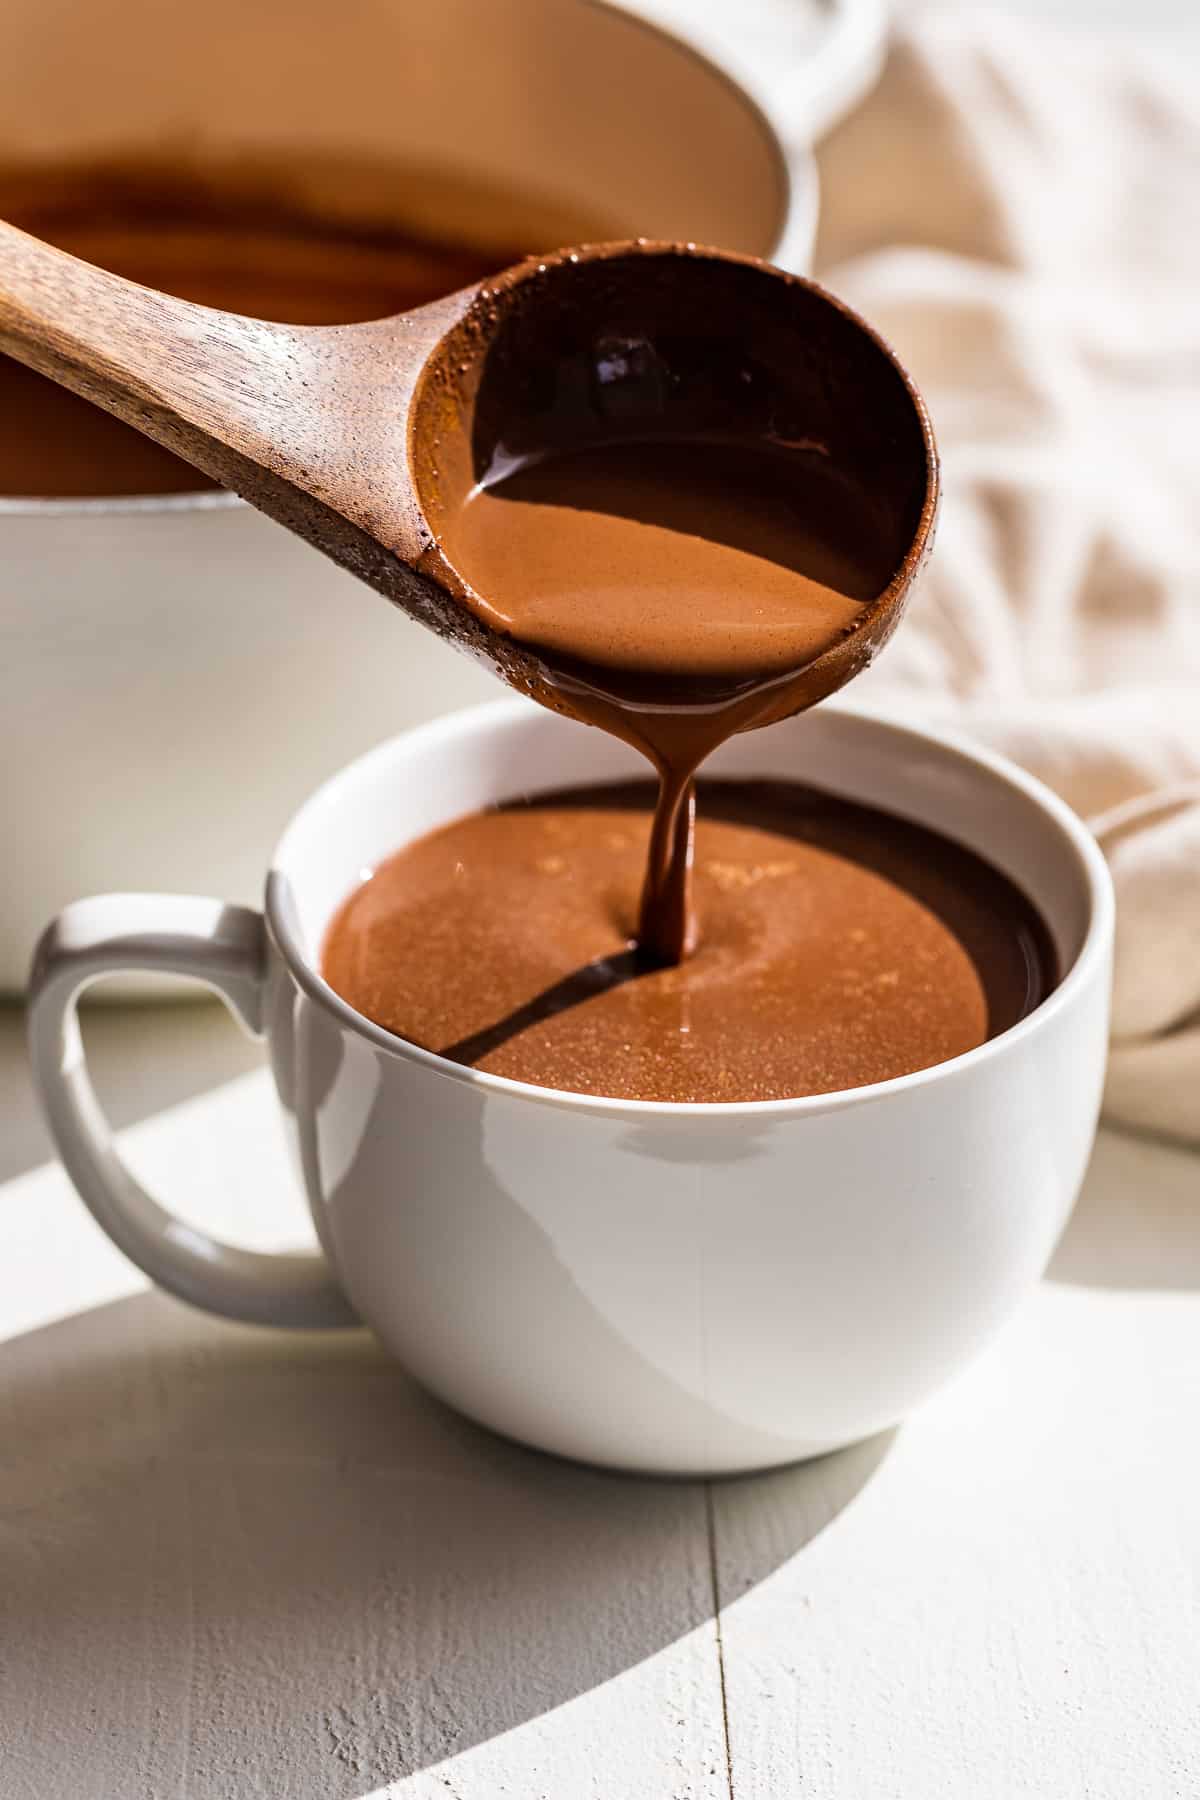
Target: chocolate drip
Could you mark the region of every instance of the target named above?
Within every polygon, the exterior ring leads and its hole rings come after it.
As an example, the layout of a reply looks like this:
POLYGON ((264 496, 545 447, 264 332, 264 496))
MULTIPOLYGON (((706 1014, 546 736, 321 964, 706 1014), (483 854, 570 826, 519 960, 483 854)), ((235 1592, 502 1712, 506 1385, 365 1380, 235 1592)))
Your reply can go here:
POLYGON ((647 961, 670 965, 680 963, 696 949, 698 926, 692 894, 696 800, 694 780, 690 771, 681 774, 669 765, 661 772, 638 915, 637 946, 647 961))
POLYGON ((447 531, 446 548, 504 630, 541 658, 549 686, 566 696, 573 711, 638 747, 660 773, 660 783, 637 930, 637 942, 649 962, 676 963, 693 951, 704 928, 692 905, 693 777, 706 756, 728 735, 807 704, 810 673, 826 650, 854 628, 865 606, 885 588, 892 571, 892 545, 873 525, 870 500, 813 451, 788 453, 713 441, 612 442, 504 469, 475 488, 447 531))

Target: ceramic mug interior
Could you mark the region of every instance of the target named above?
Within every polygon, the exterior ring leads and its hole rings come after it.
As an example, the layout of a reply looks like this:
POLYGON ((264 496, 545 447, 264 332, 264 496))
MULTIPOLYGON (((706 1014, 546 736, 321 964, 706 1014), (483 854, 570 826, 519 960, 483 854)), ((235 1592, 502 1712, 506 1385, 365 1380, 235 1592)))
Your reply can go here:
MULTIPOLYGON (((408 842, 474 810, 552 788, 613 781, 646 773, 643 759, 619 741, 521 700, 448 717, 379 747, 327 783, 297 815, 277 850, 268 884, 268 918, 293 970, 312 992, 369 1036, 465 1079, 531 1092, 504 1078, 463 1068, 411 1046, 354 1013, 322 980, 319 963, 325 934, 340 903, 374 866, 408 842)), ((1107 878, 1102 858, 1085 826, 1044 787, 1001 759, 870 715, 843 700, 727 741, 705 764, 706 774, 731 777, 791 777, 939 830, 994 863, 1023 889, 1048 924, 1063 977, 1046 1004, 1054 1004, 1103 935, 1107 878)), ((805 1105, 804 1100, 748 1103, 774 1109, 805 1105)), ((885 1084, 892 1088, 937 1073, 935 1068, 885 1084)), ((703 1112, 740 1110, 736 1105, 690 1109, 703 1112)), ((999 1038, 968 1055, 986 1054, 999 1038)))

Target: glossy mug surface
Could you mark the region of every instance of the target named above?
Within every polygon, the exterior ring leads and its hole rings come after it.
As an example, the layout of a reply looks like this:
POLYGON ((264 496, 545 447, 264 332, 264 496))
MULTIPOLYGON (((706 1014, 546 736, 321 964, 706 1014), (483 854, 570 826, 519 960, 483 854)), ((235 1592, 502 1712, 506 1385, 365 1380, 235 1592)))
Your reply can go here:
POLYGON ((361 874, 402 843, 479 806, 550 787, 613 780, 637 770, 639 760, 620 743, 521 701, 459 714, 382 745, 319 789, 284 834, 267 881, 264 912, 171 896, 116 896, 74 904, 45 933, 34 970, 30 1037, 39 1091, 62 1158, 102 1226, 156 1281, 192 1302, 234 1317, 295 1326, 365 1322, 429 1389, 468 1415, 515 1439, 574 1458, 637 1471, 716 1474, 780 1464, 840 1446, 895 1422, 971 1358, 1041 1274, 1074 1200, 1094 1134, 1105 1060, 1113 911, 1107 868, 1085 827, 1044 787, 991 755, 837 705, 729 741, 711 761, 714 773, 799 778, 936 827, 990 858, 1026 889, 1050 927, 1065 975, 1056 991, 1018 1026, 958 1059, 874 1087, 790 1101, 702 1106, 613 1101, 536 1089, 449 1063, 368 1023, 329 990, 318 971, 321 940, 336 907, 361 874), (219 1245, 169 1218, 120 1165, 89 1086, 73 1008, 80 989, 99 976, 133 968, 189 974, 216 988, 251 1029, 262 1033, 324 1256, 271 1257, 219 1245))
MULTIPOLYGON (((0 97, 5 167, 186 155, 195 165, 266 162, 334 211, 338 158, 399 173, 398 217, 410 220, 425 167, 494 197, 459 219, 421 219, 510 259, 512 246, 540 249, 548 227, 505 196, 540 195, 553 216, 556 244, 596 235, 595 220, 610 222, 609 235, 696 239, 804 265, 816 222, 815 172, 802 144, 787 167, 775 132, 746 90, 686 44, 615 8, 579 0, 255 0, 210 0, 202 16, 142 0, 73 9, 69 30, 45 0, 6 0, 0 97)), ((19 990, 43 919, 77 893, 121 886, 214 884, 233 899, 252 900, 273 841, 306 792, 346 760, 406 725, 492 694, 492 678, 231 494, 212 492, 89 500, 0 497, 0 710, 6 725, 6 776, 0 786, 0 836, 22 876, 0 915, 0 989, 19 990)), ((854 42, 863 0, 840 0, 829 55, 854 42)))

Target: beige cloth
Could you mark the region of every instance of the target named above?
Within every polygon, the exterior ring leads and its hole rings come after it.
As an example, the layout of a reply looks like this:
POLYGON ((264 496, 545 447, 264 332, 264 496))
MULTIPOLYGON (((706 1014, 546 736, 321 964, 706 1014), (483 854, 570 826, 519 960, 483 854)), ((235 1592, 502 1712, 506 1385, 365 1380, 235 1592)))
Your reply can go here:
POLYGON ((945 498, 936 548, 900 632, 861 687, 883 705, 956 721, 1038 773, 1094 824, 1115 876, 1119 913, 1108 1115, 1122 1121, 1200 1140, 1200 71, 1053 32, 1018 18, 953 11, 922 14, 899 30, 879 89, 822 150, 823 220, 817 271, 889 336, 926 395, 944 456, 945 498))

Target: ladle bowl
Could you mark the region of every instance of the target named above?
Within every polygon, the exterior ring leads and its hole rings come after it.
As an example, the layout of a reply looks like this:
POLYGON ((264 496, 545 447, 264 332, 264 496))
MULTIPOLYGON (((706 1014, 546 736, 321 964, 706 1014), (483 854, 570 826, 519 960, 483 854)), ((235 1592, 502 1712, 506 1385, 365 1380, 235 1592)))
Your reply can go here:
MULTIPOLYGON (((292 530, 447 639, 491 664, 511 685, 566 712, 572 708, 562 688, 549 689, 536 649, 507 635, 445 551, 445 523, 473 486, 497 466, 605 441, 704 437, 794 456, 798 483, 813 463, 852 482, 869 499, 872 531, 889 546, 892 577, 853 630, 813 664, 803 705, 833 691, 863 667, 889 637, 931 542, 938 497, 937 455, 923 402, 893 355, 866 323, 816 285, 751 258, 690 245, 638 241, 586 246, 517 265, 484 284, 410 312, 366 324, 326 327, 279 326, 179 301, 98 270, 7 226, 0 226, 0 347, 130 422, 292 530)), ((761 724, 797 707, 791 687, 785 705, 754 717, 761 724)))

